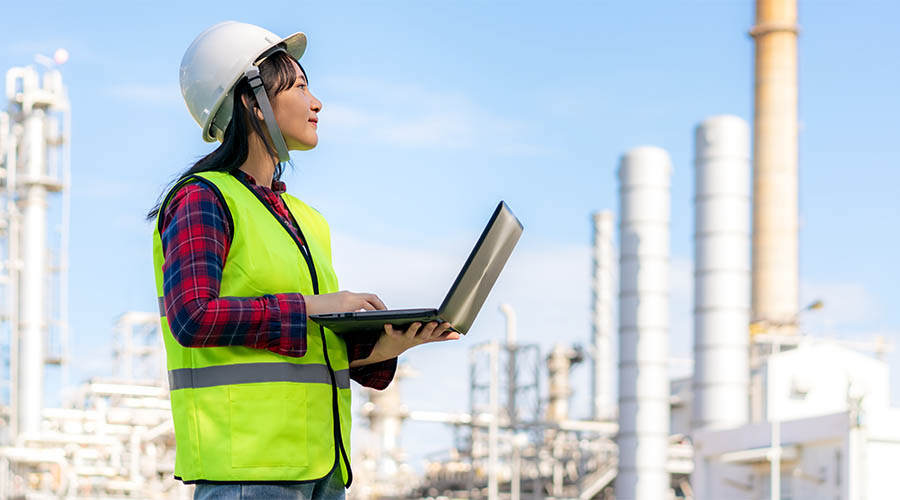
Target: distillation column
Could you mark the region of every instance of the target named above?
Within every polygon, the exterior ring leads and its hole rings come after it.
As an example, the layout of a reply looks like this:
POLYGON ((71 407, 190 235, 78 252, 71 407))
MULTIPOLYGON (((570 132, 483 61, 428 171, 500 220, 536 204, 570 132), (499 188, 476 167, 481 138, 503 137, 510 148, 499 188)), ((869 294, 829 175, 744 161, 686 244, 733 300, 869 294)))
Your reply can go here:
POLYGON ((646 146, 630 150, 622 157, 618 173, 620 185, 620 201, 619 358, 619 433, 617 438, 619 450, 619 469, 615 484, 616 498, 622 500, 657 500, 669 497, 669 476, 666 469, 669 431, 668 329, 670 190, 671 161, 667 152, 659 148, 646 146))
POLYGON ((20 305, 21 309, 19 345, 20 349, 18 383, 18 412, 19 433, 34 433, 39 431, 43 394, 43 376, 45 361, 45 348, 44 341, 47 329, 45 309, 46 302, 47 262, 47 190, 39 181, 45 177, 45 157, 44 110, 35 108, 25 120, 23 147, 25 154, 22 159, 25 164, 24 174, 20 180, 25 191, 24 200, 22 234, 22 264, 20 305))
POLYGON ((799 228, 798 179, 797 5, 795 0, 757 0, 756 25, 749 31, 755 42, 754 193, 753 197, 752 320, 771 333, 791 334, 796 332, 796 318, 799 306, 798 232, 799 228))
POLYGON ((749 410, 749 342, 748 333, 750 298, 750 204, 749 128, 745 121, 736 116, 724 115, 709 118, 696 127, 695 136, 694 334, 694 359, 692 427, 696 429, 737 427, 748 422, 749 410))
POLYGON ((562 422, 570 419, 569 412, 569 399, 572 394, 570 379, 570 371, 573 365, 582 361, 583 357, 580 349, 568 348, 556 342, 547 358, 547 366, 549 378, 547 420, 553 422, 562 422))
MULTIPOLYGON (((67 125, 69 104, 60 71, 51 69, 41 75, 31 66, 11 69, 6 72, 6 96, 11 114, 20 125, 11 128, 19 152, 8 150, 6 186, 11 208, 19 207, 21 215, 15 210, 9 210, 8 262, 11 278, 9 295, 12 299, 8 317, 11 323, 11 344, 17 344, 16 352, 11 352, 11 364, 16 366, 13 384, 14 432, 32 434, 40 431, 44 391, 44 370, 47 363, 65 363, 66 341, 64 320, 65 294, 65 228, 60 228, 62 236, 58 242, 48 229, 49 197, 67 189, 68 163, 68 127, 60 134, 60 113, 67 125), (59 357, 47 356, 60 342, 59 357), (60 340, 50 337, 51 330, 60 333, 60 340), (60 248, 56 255, 51 254, 50 248, 60 248), (60 164, 60 147, 64 156, 60 164)), ((66 210, 63 206, 63 226, 67 220, 66 210)))
POLYGON ((593 229, 592 324, 592 416, 594 420, 605 420, 613 417, 615 413, 612 384, 613 364, 612 341, 612 310, 615 266, 614 259, 614 247, 613 214, 609 210, 592 214, 593 229))

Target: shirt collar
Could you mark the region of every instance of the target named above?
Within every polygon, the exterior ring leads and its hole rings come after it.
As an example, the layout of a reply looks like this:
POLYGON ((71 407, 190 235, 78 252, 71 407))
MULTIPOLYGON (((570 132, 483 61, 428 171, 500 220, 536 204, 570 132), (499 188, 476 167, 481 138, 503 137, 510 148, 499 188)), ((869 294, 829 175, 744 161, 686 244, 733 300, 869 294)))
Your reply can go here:
MULTIPOLYGON (((237 169, 231 173, 248 183, 254 185, 258 185, 254 177, 242 170, 237 169)), ((274 192, 279 195, 286 191, 286 184, 282 181, 277 180, 273 180, 272 184, 270 188, 274 192)))

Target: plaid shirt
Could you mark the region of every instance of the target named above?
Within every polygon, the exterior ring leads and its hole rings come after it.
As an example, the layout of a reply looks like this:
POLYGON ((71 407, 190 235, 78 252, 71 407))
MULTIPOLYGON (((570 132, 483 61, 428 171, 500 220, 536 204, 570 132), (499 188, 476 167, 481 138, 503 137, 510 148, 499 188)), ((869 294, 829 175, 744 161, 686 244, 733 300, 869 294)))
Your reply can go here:
MULTIPOLYGON (((226 217, 225 208, 211 189, 202 183, 193 182, 180 188, 165 208, 161 230, 162 245, 165 261, 163 265, 165 310, 172 334, 181 345, 189 347, 238 346, 269 350, 285 356, 302 357, 307 351, 305 301, 300 293, 288 293, 250 297, 218 297, 223 268, 234 232, 226 217)), ((260 185, 247 173, 237 169, 233 174, 243 179, 271 206, 300 241, 296 222, 280 196, 286 189, 282 181, 273 181, 271 189, 260 185)), ((382 362, 351 368, 349 377, 364 386, 383 390, 390 384, 396 370, 397 357, 382 362)), ((346 339, 349 361, 367 358, 374 347, 374 339, 364 341, 346 339)))

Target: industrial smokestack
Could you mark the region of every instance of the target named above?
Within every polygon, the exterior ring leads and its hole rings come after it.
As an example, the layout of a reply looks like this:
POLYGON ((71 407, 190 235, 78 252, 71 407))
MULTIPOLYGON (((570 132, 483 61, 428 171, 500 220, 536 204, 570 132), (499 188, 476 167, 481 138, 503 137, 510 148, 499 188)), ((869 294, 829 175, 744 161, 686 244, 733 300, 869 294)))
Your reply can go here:
POLYGON ((796 0, 757 0, 756 25, 749 31, 756 43, 755 71, 754 169, 752 291, 752 321, 758 322, 764 332, 795 333, 799 301, 798 243, 798 155, 797 12, 796 0))
POLYGON ((623 155, 618 173, 620 184, 620 202, 619 357, 619 433, 617 438, 619 450, 619 469, 615 484, 616 498, 627 500, 658 500, 669 496, 669 476, 666 470, 669 430, 668 328, 670 189, 671 162, 666 151, 655 147, 638 147, 623 155))
POLYGON ((748 330, 750 298, 750 203, 749 128, 745 121, 735 116, 716 116, 707 119, 696 128, 695 142, 694 331, 694 362, 692 427, 696 429, 737 427, 747 422, 749 403, 749 345, 748 330))
POLYGON ((614 406, 612 380, 613 370, 612 337, 612 308, 614 288, 614 275, 615 271, 613 241, 614 236, 612 212, 605 211, 592 214, 593 230, 592 323, 592 416, 594 420, 610 419, 614 414, 614 406))

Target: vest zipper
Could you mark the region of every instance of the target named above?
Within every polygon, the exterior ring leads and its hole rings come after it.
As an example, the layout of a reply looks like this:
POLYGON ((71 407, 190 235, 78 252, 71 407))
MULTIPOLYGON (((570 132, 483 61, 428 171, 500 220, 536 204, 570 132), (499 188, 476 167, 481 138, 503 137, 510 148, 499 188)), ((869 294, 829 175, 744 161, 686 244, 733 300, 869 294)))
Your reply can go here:
MULTIPOLYGON (((340 415, 338 401, 338 391, 336 377, 328 356, 327 345, 324 330, 321 326, 317 325, 320 333, 326 365, 330 375, 332 391, 333 427, 333 438, 335 442, 335 459, 333 469, 337 468, 339 473, 339 461, 342 457, 348 473, 348 480, 344 488, 349 487, 353 480, 352 471, 342 439, 340 415)), ((266 207, 271 214, 281 225, 298 247, 305 260, 310 273, 313 286, 314 296, 319 294, 318 278, 313 260, 307 244, 307 240, 298 222, 296 228, 302 242, 295 238, 291 231, 270 205, 263 200, 257 192, 237 176, 233 176, 242 184, 266 207)), ((290 209, 282 198, 289 213, 290 209)))

